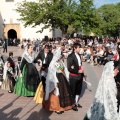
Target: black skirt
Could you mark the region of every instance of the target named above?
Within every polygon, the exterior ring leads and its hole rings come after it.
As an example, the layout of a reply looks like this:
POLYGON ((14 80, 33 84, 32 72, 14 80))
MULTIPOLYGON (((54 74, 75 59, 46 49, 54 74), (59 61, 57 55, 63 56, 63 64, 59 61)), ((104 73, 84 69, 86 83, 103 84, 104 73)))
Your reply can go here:
POLYGON ((31 63, 27 63, 26 66, 26 72, 25 76, 26 80, 24 81, 26 89, 30 91, 35 92, 40 82, 40 80, 38 72, 35 66, 31 63))
POLYGON ((3 69, 4 68, 0 67, 0 81, 3 81, 3 69))
POLYGON ((73 105, 75 102, 74 97, 73 97, 71 89, 69 84, 65 76, 61 73, 56 73, 56 75, 58 79, 59 83, 58 82, 59 94, 60 107, 65 108, 65 107, 73 105))

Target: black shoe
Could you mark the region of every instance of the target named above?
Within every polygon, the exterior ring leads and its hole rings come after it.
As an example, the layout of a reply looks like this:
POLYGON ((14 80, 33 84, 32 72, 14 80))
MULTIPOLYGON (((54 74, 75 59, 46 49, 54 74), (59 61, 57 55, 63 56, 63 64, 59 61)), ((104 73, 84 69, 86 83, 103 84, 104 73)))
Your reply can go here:
POLYGON ((94 64, 94 66, 97 66, 97 64, 94 64))
POLYGON ((77 106, 78 108, 82 108, 82 107, 79 103, 77 106))
POLYGON ((78 111, 76 104, 72 109, 75 111, 78 111))
POLYGON ((55 111, 55 113, 60 114, 64 113, 64 111, 55 111))

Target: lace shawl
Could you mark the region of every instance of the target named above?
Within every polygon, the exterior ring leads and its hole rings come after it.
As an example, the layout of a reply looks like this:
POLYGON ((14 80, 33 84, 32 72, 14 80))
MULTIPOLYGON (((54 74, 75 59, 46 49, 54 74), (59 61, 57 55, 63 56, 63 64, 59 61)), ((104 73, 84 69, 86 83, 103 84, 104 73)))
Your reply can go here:
MULTIPOLYGON (((56 88, 58 81, 57 76, 56 78, 56 74, 57 68, 55 64, 60 58, 61 54, 61 50, 59 47, 54 53, 53 59, 52 60, 50 64, 48 69, 48 73, 46 79, 46 91, 45 100, 48 100, 49 96, 50 93, 56 88)), ((67 69, 62 60, 60 60, 60 65, 61 63, 64 67, 65 76, 67 79, 68 81, 69 79, 69 73, 67 69)), ((59 91, 60 90, 56 90, 58 91, 56 94, 57 95, 59 95, 59 91)))
POLYGON ((7 68, 8 61, 6 61, 4 67, 3 76, 3 80, 7 79, 6 78, 8 67, 7 68))
POLYGON ((100 79, 99 83, 93 103, 87 113, 87 117, 91 120, 119 120, 117 110, 117 101, 116 97, 117 93, 117 90, 114 78, 114 64, 112 60, 111 62, 107 63, 104 67, 101 79, 100 79))
POLYGON ((3 66, 4 64, 3 60, 2 60, 0 56, 0 66, 3 66))
POLYGON ((3 76, 3 80, 7 79, 6 78, 7 72, 8 70, 12 75, 13 73, 13 68, 11 67, 7 68, 9 67, 7 67, 8 61, 6 61, 4 67, 3 76))
POLYGON ((10 72, 10 74, 12 74, 13 76, 14 72, 13 74, 13 69, 14 68, 10 67, 6 70, 10 72))
MULTIPOLYGON (((35 58, 35 55, 32 51, 31 56, 25 49, 25 51, 22 56, 22 59, 25 58, 25 60, 29 63, 33 63, 33 62, 35 58)), ((21 61, 22 61, 23 60, 21 60, 21 61)))

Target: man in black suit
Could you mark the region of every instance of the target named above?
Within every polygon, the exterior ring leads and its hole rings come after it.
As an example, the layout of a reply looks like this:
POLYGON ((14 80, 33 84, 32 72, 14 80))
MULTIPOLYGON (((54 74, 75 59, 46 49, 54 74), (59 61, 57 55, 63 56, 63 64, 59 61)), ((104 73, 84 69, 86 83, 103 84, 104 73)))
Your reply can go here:
POLYGON ((43 74, 42 73, 47 73, 47 70, 51 61, 53 57, 53 54, 52 54, 48 45, 45 45, 44 49, 40 51, 37 57, 36 56, 35 62, 38 62, 40 65, 40 69, 42 75, 41 74, 41 78, 43 86, 44 92, 45 90, 45 83, 46 79, 45 76, 47 75, 43 74))
POLYGON ((83 69, 81 60, 79 52, 80 52, 81 45, 79 43, 75 43, 73 46, 73 52, 68 56, 67 61, 67 66, 68 70, 70 73, 69 77, 71 90, 72 90, 73 94, 76 104, 73 108, 73 110, 78 111, 77 107, 82 107, 79 103, 78 105, 79 98, 81 93, 83 80, 83 69))
POLYGON ((15 63, 13 57, 13 52, 10 52, 9 54, 9 58, 8 56, 7 61, 9 61, 12 68, 13 68, 13 72, 15 73, 15 63))

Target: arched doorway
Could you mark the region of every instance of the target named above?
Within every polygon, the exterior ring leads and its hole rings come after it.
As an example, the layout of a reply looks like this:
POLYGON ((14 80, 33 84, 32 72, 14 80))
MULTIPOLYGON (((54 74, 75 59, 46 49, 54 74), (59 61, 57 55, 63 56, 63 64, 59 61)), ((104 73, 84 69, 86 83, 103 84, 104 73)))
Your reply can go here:
POLYGON ((17 33, 14 29, 10 29, 8 32, 8 39, 11 38, 12 39, 17 38, 17 33))

